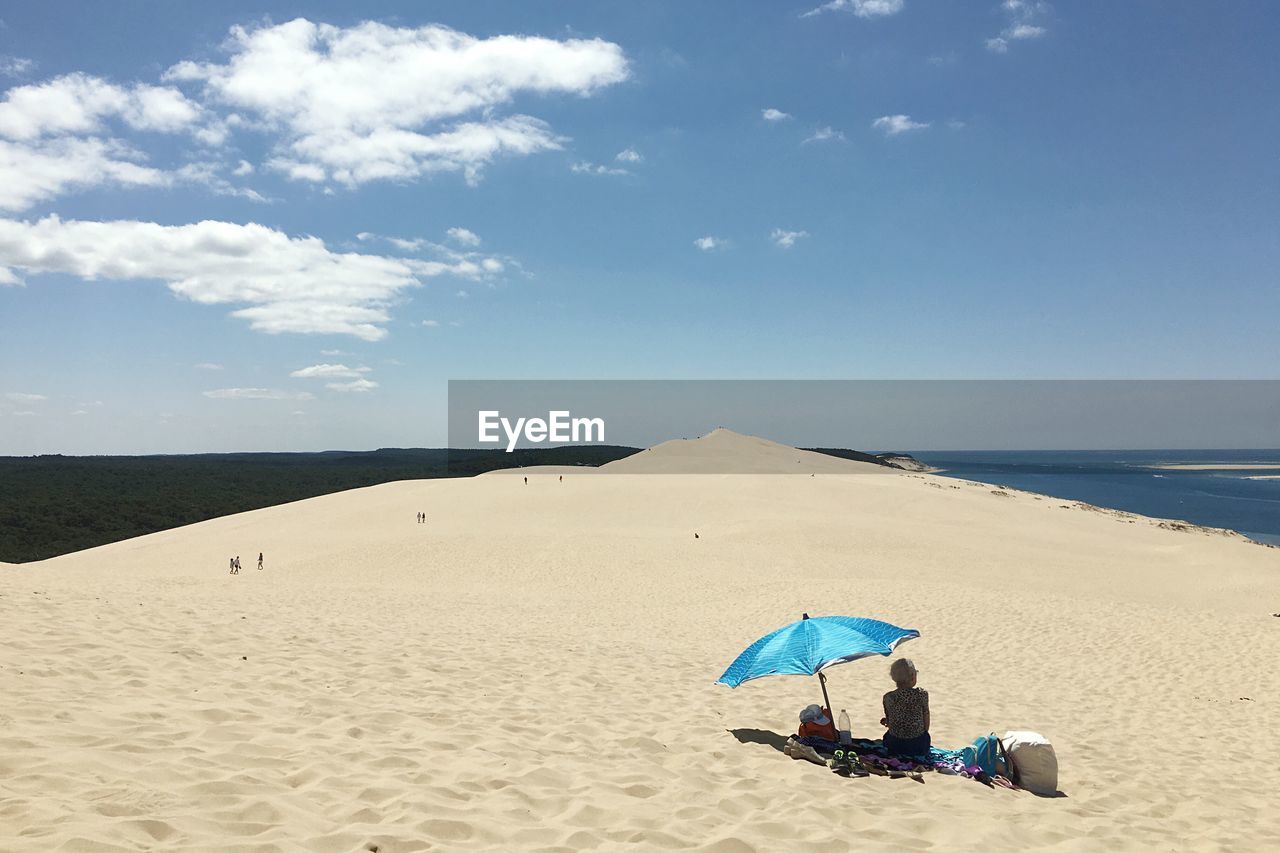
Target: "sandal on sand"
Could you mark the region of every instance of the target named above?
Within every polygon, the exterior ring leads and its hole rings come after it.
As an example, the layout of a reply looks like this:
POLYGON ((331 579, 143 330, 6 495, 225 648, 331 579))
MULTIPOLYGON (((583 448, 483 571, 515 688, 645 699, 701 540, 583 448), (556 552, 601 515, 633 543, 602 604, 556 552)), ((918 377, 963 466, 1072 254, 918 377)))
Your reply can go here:
POLYGON ((833 759, 828 764, 836 774, 844 777, 865 778, 871 775, 870 771, 864 767, 861 763, 846 763, 838 762, 833 759))
POLYGON ((854 750, 841 748, 835 751, 833 758, 828 761, 828 766, 841 775, 846 776, 866 777, 871 774, 865 769, 860 758, 854 750))
POLYGON ((794 759, 798 760, 803 759, 822 766, 827 766, 827 762, 811 747, 794 741, 788 741, 789 750, 784 746, 784 752, 794 759))

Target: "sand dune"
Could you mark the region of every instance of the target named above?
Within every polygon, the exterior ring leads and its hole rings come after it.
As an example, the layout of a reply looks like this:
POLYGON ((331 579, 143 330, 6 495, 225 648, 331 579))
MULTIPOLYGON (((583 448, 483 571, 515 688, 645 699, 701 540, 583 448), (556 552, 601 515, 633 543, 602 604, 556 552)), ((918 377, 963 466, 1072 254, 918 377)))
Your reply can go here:
MULTIPOLYGON (((119 850, 358 851, 537 849, 851 850, 855 849, 1264 850, 1280 846, 1276 755, 1280 734, 1280 550, 1018 492, 835 460, 818 476, 613 476, 624 470, 734 452, 744 469, 820 463, 799 452, 725 435, 663 446, 594 472, 546 473, 393 483, 232 516, 0 572, 0 850, 119 850), (764 678, 732 692, 712 682, 745 644, 805 612, 869 615, 921 630, 922 638, 905 645, 932 697, 935 743, 958 746, 992 729, 1035 728, 1058 745, 1065 797, 1050 800, 953 779, 843 779, 777 751, 799 708, 820 695, 812 678, 764 678), (246 569, 230 578, 226 560, 238 552, 246 569)), ((831 695, 860 733, 875 735, 888 661, 875 659, 832 670, 831 695)))
POLYGON ((811 451, 802 450, 762 438, 740 434, 723 428, 718 428, 700 438, 671 440, 596 468, 568 466, 533 466, 492 471, 485 476, 501 476, 541 474, 808 474, 887 474, 900 473, 891 467, 845 459, 811 451))
POLYGON ((746 474, 893 474, 894 470, 885 466, 843 459, 816 452, 801 450, 762 438, 738 434, 722 427, 701 438, 672 440, 600 467, 602 473, 676 474, 723 473, 746 474))

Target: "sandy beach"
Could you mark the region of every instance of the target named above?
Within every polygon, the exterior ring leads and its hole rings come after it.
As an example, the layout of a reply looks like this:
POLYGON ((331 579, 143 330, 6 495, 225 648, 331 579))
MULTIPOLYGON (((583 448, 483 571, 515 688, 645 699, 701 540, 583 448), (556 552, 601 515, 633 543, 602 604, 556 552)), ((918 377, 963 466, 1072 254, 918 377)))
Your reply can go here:
MULTIPOLYGON (((0 568, 0 850, 326 851, 679 849, 729 851, 826 850, 1267 850, 1280 848, 1280 765, 1280 566, 1280 552, 1220 532, 1162 527, 1153 520, 985 485, 888 470, 723 433, 658 447, 596 471, 527 469, 466 479, 398 482, 235 515, 32 564, 0 568), (987 732, 1029 728, 1049 736, 1059 753, 1061 798, 1044 798, 947 777, 845 779, 779 751, 801 708, 821 696, 815 678, 764 678, 732 691, 712 683, 746 644, 806 612, 877 617, 922 632, 903 648, 931 695, 934 744, 956 748, 987 732), (649 472, 727 469, 750 473, 629 476, 649 472), (239 553, 245 570, 228 577, 227 559, 239 553)), ((876 657, 830 670, 832 703, 850 711, 855 734, 876 737, 889 660, 876 657)))

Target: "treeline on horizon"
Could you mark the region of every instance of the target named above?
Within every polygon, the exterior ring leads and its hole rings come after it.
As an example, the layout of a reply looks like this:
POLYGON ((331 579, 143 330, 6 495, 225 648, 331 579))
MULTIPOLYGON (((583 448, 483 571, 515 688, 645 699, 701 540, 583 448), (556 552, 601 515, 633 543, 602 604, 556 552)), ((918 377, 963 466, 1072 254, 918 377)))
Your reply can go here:
MULTIPOLYGON (((602 445, 577 445, 541 449, 493 450, 399 449, 310 453, 247 453, 153 456, 72 456, 0 457, 0 562, 15 563, 31 562, 218 517, 347 490, 401 480, 472 476, 497 469, 543 465, 599 466, 638 453, 640 448, 602 445)), ((817 448, 828 455, 883 464, 882 458, 846 449, 817 448)))
POLYGON ((308 453, 243 453, 162 456, 82 457, 51 455, 31 457, 0 457, 0 562, 18 563, 39 560, 218 517, 347 490, 400 480, 471 476, 495 469, 539 465, 601 465, 637 453, 639 448, 593 445, 538 449, 496 450, 397 449, 308 453))

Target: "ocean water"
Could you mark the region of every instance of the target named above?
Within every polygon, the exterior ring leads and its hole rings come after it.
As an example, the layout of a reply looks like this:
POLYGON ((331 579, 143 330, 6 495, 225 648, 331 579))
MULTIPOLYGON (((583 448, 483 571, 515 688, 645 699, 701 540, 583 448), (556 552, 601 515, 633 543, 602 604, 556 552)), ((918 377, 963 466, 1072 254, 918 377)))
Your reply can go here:
POLYGON ((1203 450, 1145 451, 913 451, 912 456, 940 469, 943 476, 980 481, 1155 517, 1183 520, 1200 525, 1233 529, 1258 541, 1280 545, 1280 450, 1203 450), (1194 471, 1159 469, 1152 466, 1176 464, 1253 464, 1277 466, 1270 470, 1220 470, 1194 471))

